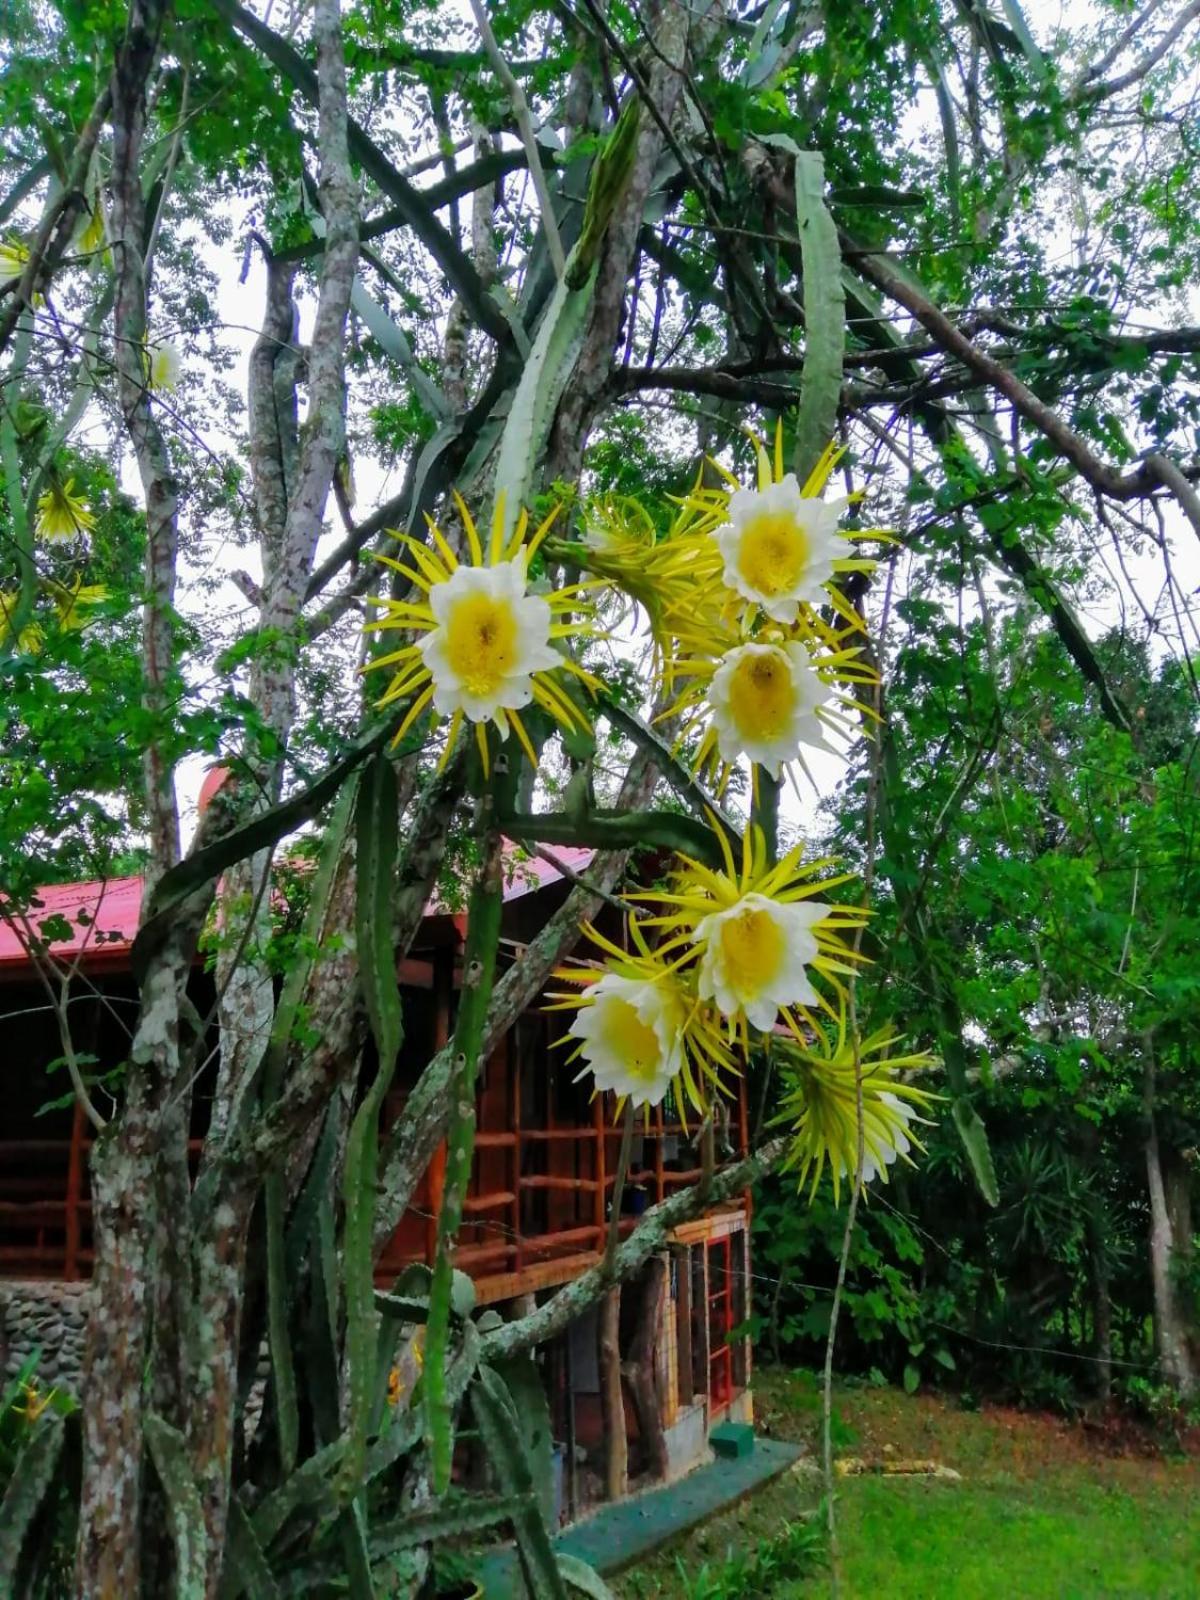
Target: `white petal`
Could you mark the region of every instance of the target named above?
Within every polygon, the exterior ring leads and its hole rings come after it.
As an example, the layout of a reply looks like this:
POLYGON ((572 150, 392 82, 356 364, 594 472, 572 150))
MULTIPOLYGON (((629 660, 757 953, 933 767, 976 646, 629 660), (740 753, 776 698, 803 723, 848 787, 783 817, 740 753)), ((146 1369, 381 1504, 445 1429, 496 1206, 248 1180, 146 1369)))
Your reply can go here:
POLYGON ((742 896, 733 906, 700 919, 692 940, 703 948, 698 977, 701 998, 713 999, 724 1015, 732 1019, 743 1013, 752 1025, 765 1031, 774 1024, 780 1006, 817 1004, 819 998, 806 969, 820 949, 811 928, 829 914, 829 907, 817 901, 783 905, 753 891, 742 896), (756 973, 752 980, 746 970, 738 971, 728 958, 722 938, 723 924, 750 911, 761 913, 774 923, 781 937, 780 958, 775 970, 756 973))
POLYGON ((596 1086, 629 1097, 634 1105, 660 1104, 682 1063, 682 1044, 679 1034, 679 1016, 659 985, 634 980, 615 973, 607 973, 590 989, 590 1004, 582 1008, 568 1031, 582 1042, 581 1054, 594 1076, 596 1086), (608 1008, 615 1003, 629 1007, 653 1034, 658 1055, 651 1073, 630 1071, 630 1063, 613 1049, 608 1029, 608 1008))
POLYGON ((522 555, 492 567, 459 566, 449 578, 430 587, 429 601, 436 625, 417 645, 434 681, 434 707, 443 716, 460 709, 473 722, 493 721, 505 731, 497 712, 520 710, 532 701, 532 674, 560 666, 562 658, 548 640, 553 615, 545 598, 525 593, 525 562, 522 555), (483 596, 511 610, 517 649, 506 673, 484 693, 471 690, 458 678, 447 652, 447 632, 457 604, 474 596, 483 596))
POLYGON ((742 757, 763 766, 778 777, 782 766, 796 759, 803 745, 829 747, 816 709, 828 699, 828 689, 812 664, 805 645, 793 642, 785 646, 750 643, 730 649, 722 658, 713 675, 707 695, 721 758, 730 764, 742 757), (790 714, 774 737, 766 733, 756 736, 735 719, 733 710, 736 679, 752 659, 774 657, 786 669, 793 701, 790 714))
POLYGON ((790 474, 761 490, 737 489, 729 499, 728 520, 713 532, 725 563, 723 582, 742 596, 758 603, 772 619, 784 623, 795 620, 800 601, 818 602, 822 596, 822 587, 833 575, 834 561, 846 551, 836 528, 842 505, 802 496, 794 475, 790 474), (803 527, 808 547, 808 559, 803 570, 786 590, 769 595, 757 589, 740 571, 739 556, 742 538, 747 526, 760 516, 787 516, 803 527))

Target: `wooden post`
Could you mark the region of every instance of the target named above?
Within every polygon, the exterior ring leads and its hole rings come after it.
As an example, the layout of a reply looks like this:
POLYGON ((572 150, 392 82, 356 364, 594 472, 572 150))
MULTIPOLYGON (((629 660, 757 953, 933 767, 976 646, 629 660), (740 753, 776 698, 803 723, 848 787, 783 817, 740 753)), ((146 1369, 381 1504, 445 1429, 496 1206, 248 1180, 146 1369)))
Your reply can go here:
POLYGON ((578 1506, 578 1478, 576 1438, 575 1381, 571 1335, 569 1329, 566 1336, 559 1343, 563 1359, 565 1395, 566 1496, 567 1520, 574 1520, 578 1506))
POLYGON ((511 1189, 513 1197, 511 1208, 511 1228, 513 1247, 513 1269, 519 1273, 523 1265, 521 1203, 522 1155, 521 1141, 522 1125, 521 1077, 523 1061, 517 1022, 505 1037, 504 1045, 506 1069, 509 1079, 510 1095, 509 1104, 514 1141, 511 1154, 511 1189))
POLYGON ((80 1240, 80 1225, 79 1208, 82 1188, 83 1142, 85 1131, 85 1115, 81 1104, 76 1100, 71 1135, 65 1204, 65 1246, 64 1277, 65 1281, 76 1281, 79 1275, 78 1264, 80 1240))
POLYGON ((692 1308, 692 1250, 688 1245, 675 1247, 674 1253, 677 1282, 676 1307, 677 1337, 677 1404, 681 1406, 690 1403, 694 1395, 692 1308))
MULTIPOLYGON (((748 1095, 745 1073, 739 1077, 739 1120, 740 1126, 737 1147, 742 1157, 749 1153, 749 1139, 750 1135, 749 1122, 748 1095)), ((748 1186, 743 1192, 743 1196, 748 1226, 752 1210, 752 1190, 748 1186)))
MULTIPOLYGON (((737 1241, 739 1270, 735 1277, 740 1293, 739 1303, 735 1305, 735 1319, 742 1323, 748 1318, 752 1299, 750 1291, 751 1278, 750 1237, 748 1227, 733 1237, 737 1241)), ((735 1369, 735 1381, 742 1389, 749 1388, 752 1372, 752 1346, 749 1338, 744 1335, 737 1342, 734 1359, 735 1369)))
MULTIPOLYGON (((435 1054, 447 1045, 450 1035, 455 953, 455 948, 451 945, 436 950, 433 957, 433 988, 435 1009, 434 1028, 434 1048, 435 1054)), ((431 1159, 428 1176, 430 1213, 426 1225, 426 1252, 428 1265, 433 1265, 437 1254, 438 1223, 444 1192, 447 1156, 445 1140, 439 1143, 431 1159)))
POLYGON ((666 1279, 666 1264, 661 1256, 653 1256, 647 1264, 628 1361, 622 1364, 621 1371, 628 1382, 650 1471, 654 1478, 663 1479, 667 1476, 669 1464, 659 1396, 655 1378, 655 1354, 661 1328, 662 1309, 666 1279))
POLYGON ((694 1395, 699 1392, 707 1402, 711 1402, 708 1254, 707 1244, 701 1241, 692 1251, 693 1276, 692 1287, 693 1372, 699 1371, 699 1383, 694 1389, 694 1395))
POLYGON ((598 1318, 598 1368, 605 1457, 605 1493, 609 1500, 621 1499, 628 1491, 628 1449, 623 1395, 619 1344, 621 1288, 617 1283, 599 1301, 598 1318))
POLYGON ((596 1230, 596 1248, 598 1253, 603 1247, 607 1220, 607 1179, 606 1132, 604 1110, 605 1096, 598 1092, 594 1096, 592 1101, 596 1151, 595 1170, 596 1188, 594 1194, 593 1219, 596 1230))

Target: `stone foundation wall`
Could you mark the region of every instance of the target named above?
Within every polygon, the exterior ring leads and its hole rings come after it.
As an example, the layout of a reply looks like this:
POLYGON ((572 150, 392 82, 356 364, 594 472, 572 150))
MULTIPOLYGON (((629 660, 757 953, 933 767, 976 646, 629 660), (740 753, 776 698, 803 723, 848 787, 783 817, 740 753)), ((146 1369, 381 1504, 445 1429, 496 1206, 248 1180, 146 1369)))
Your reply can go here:
POLYGON ((89 1301, 89 1284, 54 1281, 0 1281, 0 1374, 11 1378, 35 1349, 40 1350, 36 1378, 41 1386, 58 1386, 76 1393, 82 1360, 89 1301))

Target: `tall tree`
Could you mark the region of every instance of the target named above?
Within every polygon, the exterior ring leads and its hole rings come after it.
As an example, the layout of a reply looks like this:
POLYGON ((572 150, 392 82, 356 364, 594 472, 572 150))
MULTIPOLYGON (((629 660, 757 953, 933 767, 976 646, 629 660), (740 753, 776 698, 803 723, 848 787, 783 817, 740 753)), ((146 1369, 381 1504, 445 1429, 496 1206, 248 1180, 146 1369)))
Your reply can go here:
MULTIPOLYGON (((885 583, 853 561, 792 641, 817 654, 899 606, 929 606, 948 749, 968 708, 974 742, 946 818, 987 773, 1004 674, 991 660, 958 695, 956 614, 975 603, 1055 646, 1056 685, 1087 684, 1108 724, 1139 743, 1138 707, 1097 644, 1085 607, 1141 606, 1157 645, 1186 656, 1193 629, 1176 563, 1200 528, 1191 445, 1196 406, 1184 292, 1196 269, 1193 6, 1154 4, 1057 28, 942 0, 869 8, 481 5, 467 20, 404 3, 292 6, 90 3, 9 8, 0 225, 5 666, 26 754, 9 768, 2 842, 14 908, 33 883, 29 821, 50 792, 76 858, 138 843, 151 889, 136 952, 141 1001, 117 1114, 97 1142, 93 1173, 98 1256, 87 1371, 77 1588, 85 1594, 216 1593, 232 1548, 253 1568, 272 1516, 247 1533, 237 1486, 282 1493, 298 1460, 279 1301, 270 1306, 279 1425, 272 1461, 252 1460, 238 1434, 239 1366, 259 1346, 284 1224, 302 1190, 339 1222, 347 1317, 331 1380, 348 1412, 313 1429, 336 1481, 337 1536, 360 1577, 366 1406, 361 1372, 375 1332, 369 1268, 447 1130, 469 1150, 470 1064, 539 991, 639 843, 719 854, 713 794, 651 729, 664 637, 713 654, 732 613, 696 605, 689 635, 671 555, 691 535, 666 497, 686 495, 705 537, 730 509, 701 448, 749 482, 759 463, 742 425, 789 419, 766 478, 808 473, 836 430, 850 484, 869 487, 868 522, 901 530, 885 583), (470 738, 441 755, 411 675, 383 714, 366 707, 356 678, 362 621, 413 624, 437 562, 474 554, 450 490, 512 541, 521 507, 569 502, 543 556, 551 590, 584 565, 641 604, 654 626, 618 645, 577 634, 574 665, 602 677, 610 739, 593 742, 553 688, 521 727, 543 767, 543 790, 483 763, 470 738), (407 945, 469 791, 481 868, 473 897, 477 969, 459 1040, 434 1060, 378 1155, 373 1130, 384 1079, 362 1082, 368 1026, 385 1067, 398 1027, 384 970, 407 945), (499 819, 508 833, 601 847, 586 884, 493 988, 488 955, 499 819), (265 949, 275 846, 318 817, 327 843, 310 933, 326 954, 292 969, 276 1002, 265 949), (220 878, 221 1093, 195 1185, 187 1166, 187 1100, 205 1030, 186 1004, 185 982, 220 878), (39 741, 48 696, 83 675, 121 737, 39 741), (184 853, 177 784, 184 760, 219 755, 232 772, 184 853), (228 384, 233 276, 263 293, 245 405, 228 384), (94 630, 36 653, 37 634, 64 635, 54 583, 111 590, 94 630), (107 486, 73 466, 83 424, 96 426, 112 464, 107 486), (422 540, 433 512, 450 540, 383 571, 397 529, 422 540), (119 465, 145 519, 122 546, 111 531, 119 465), (141 672, 132 695, 120 595, 141 599, 141 672), (543 803, 560 779, 574 804, 549 817, 543 803)), ((944 974, 948 924, 927 898, 906 812, 923 781, 898 729, 878 744, 884 879, 915 905, 904 932, 934 988, 930 1024, 981 1185, 992 1181, 970 1094, 971 1020, 944 974)), ((443 1477, 455 1384, 444 1273, 455 1224, 452 1194, 431 1314, 435 1353, 426 1447, 411 1456, 407 1508, 443 1477)), ((664 1236, 656 1217, 593 1279, 537 1312, 505 1345, 542 1338, 664 1236)), ((328 1300, 329 1234, 303 1239, 308 1307, 328 1300)), ((1162 1185, 1163 1206, 1182 1219, 1186 1190, 1164 1170, 1156 1122, 1162 1185)), ((873 647, 887 712, 894 664, 886 631, 873 647)), ((779 594, 743 617, 732 625, 770 631, 779 594)), ((840 659, 824 665, 826 688, 855 677, 840 659)), ((755 814, 772 831, 766 782, 755 814)))

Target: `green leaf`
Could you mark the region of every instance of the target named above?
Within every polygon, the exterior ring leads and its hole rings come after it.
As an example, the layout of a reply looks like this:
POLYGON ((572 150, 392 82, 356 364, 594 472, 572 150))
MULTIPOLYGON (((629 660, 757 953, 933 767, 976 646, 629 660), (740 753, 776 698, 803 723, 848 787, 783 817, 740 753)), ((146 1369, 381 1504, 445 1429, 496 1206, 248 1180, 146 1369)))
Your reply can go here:
POLYGON ((356 809, 356 938, 364 1002, 382 1069, 390 1073, 402 1039, 402 1014, 392 937, 393 909, 399 817, 394 765, 383 755, 375 755, 363 771, 356 809))
POLYGON ((515 840, 590 846, 601 849, 657 848, 684 852, 718 867, 722 860, 719 843, 712 829, 693 818, 674 812, 620 812, 597 808, 580 816, 552 813, 510 813, 500 818, 505 833, 515 840))
POLYGON ((430 415, 440 422, 447 422, 452 414, 450 405, 442 391, 433 383, 417 360, 408 337, 370 294, 360 278, 356 278, 351 291, 351 304, 385 354, 401 366, 409 383, 430 415))
POLYGON ((229 1545, 226 1555, 220 1600, 237 1600, 243 1593, 251 1600, 278 1600, 280 1592, 248 1515, 240 1500, 234 1494, 229 1502, 229 1545))
POLYGON ((602 690, 599 696, 604 706, 604 714, 611 723, 652 756, 664 779, 693 810, 701 814, 714 816, 732 844, 740 848, 741 829, 717 800, 708 794, 688 765, 652 727, 622 704, 610 691, 602 690))
MULTIPOLYGON (((459 1493, 441 1504, 418 1509, 364 1532, 349 1560, 356 1574, 350 1593, 363 1593, 361 1585, 374 1563, 385 1562, 389 1580, 395 1582, 395 1558, 435 1542, 458 1538, 478 1538, 520 1515, 527 1503, 527 1497, 459 1493)), ((308 1596, 314 1593, 340 1592, 348 1573, 346 1558, 323 1558, 299 1565, 289 1562, 280 1593, 289 1596, 308 1596)), ((407 1587, 388 1587, 387 1594, 409 1593, 407 1587)))
POLYGON ((499 447, 494 485, 495 506, 502 509, 504 540, 510 540, 521 511, 531 498, 534 476, 582 339, 594 287, 594 270, 577 289, 570 286, 572 262, 577 259, 578 243, 572 251, 566 276, 558 283, 545 313, 512 400, 499 447))
POLYGON ((903 1386, 907 1394, 911 1395, 915 1393, 919 1387, 921 1382, 920 1369, 914 1364, 910 1363, 905 1366, 903 1373, 903 1386))
POLYGON ((391 718, 362 737, 350 750, 307 787, 185 858, 160 878, 144 911, 144 920, 131 949, 130 960, 135 976, 142 978, 153 955, 166 944, 176 917, 193 895, 208 889, 227 868, 272 845, 323 810, 354 771, 388 742, 398 722, 391 718))
POLYGON ((552 1424, 544 1386, 532 1355, 524 1353, 497 1365, 496 1369, 500 1374, 513 1400, 523 1449, 530 1466, 542 1514, 547 1526, 553 1526, 555 1497, 552 1424))
POLYGON ((295 1468, 298 1447, 299 1424, 296 1382, 289 1326, 290 1297, 284 1244, 286 1197, 283 1177, 276 1172, 267 1176, 264 1188, 264 1215, 266 1238, 268 1341, 273 1383, 273 1396, 281 1468, 286 1474, 295 1468))
POLYGON ((594 162, 585 205, 585 213, 578 242, 567 265, 566 278, 572 289, 582 289, 596 265, 606 231, 633 173, 637 155, 640 120, 640 97, 632 93, 628 98, 614 129, 594 162))
POLYGON ((799 151, 794 159, 797 220, 801 249, 805 319, 805 353, 793 459, 795 472, 802 486, 836 432, 845 350, 845 300, 841 282, 842 264, 837 229, 824 201, 824 161, 818 152, 799 151))
POLYGON ((16 1595, 18 1571, 23 1545, 52 1481, 64 1443, 64 1426, 60 1418, 43 1416, 17 1458, 0 1507, 0 1595, 16 1595))
POLYGON ((342 1491, 348 1497, 358 1492, 363 1474, 377 1368, 376 1358, 379 1318, 375 1303, 373 1233, 377 1187, 379 1114, 393 1074, 402 1038, 402 1013, 392 936, 398 827, 398 801, 393 764, 382 754, 375 756, 363 772, 356 811, 356 936, 361 986, 378 1056, 377 1073, 353 1120, 347 1144, 343 1184, 345 1212, 343 1259, 347 1323, 346 1354, 350 1438, 340 1476, 342 1491))
POLYGON ((51 174, 51 163, 49 157, 41 157, 29 167, 0 202, 0 226, 7 224, 11 216, 26 198, 51 174))
POLYGON ((192 1474, 183 1435, 157 1414, 151 1413, 145 1419, 144 1428, 148 1447, 168 1503, 176 1565, 174 1594, 181 1600, 204 1600, 206 1592, 207 1540, 201 1498, 192 1474))
POLYGON ((1001 0, 1002 5, 1010 27, 1017 40, 1035 79, 1040 83, 1044 83, 1048 76, 1048 67, 1045 57, 1033 38, 1019 0, 1001 0))
POLYGON ((333 1478, 344 1454, 345 1440, 340 1438, 311 1456, 257 1506, 252 1516, 252 1530, 256 1541, 262 1549, 267 1550, 284 1524, 300 1507, 327 1504, 329 1509, 333 1509, 332 1490, 333 1478))
POLYGON ((353 1600, 375 1600, 376 1592, 372 1576, 370 1552, 368 1548, 365 1513, 361 1501, 355 1501, 346 1508, 339 1520, 344 1562, 341 1571, 345 1576, 348 1592, 353 1600))
POLYGON ((529 353, 501 435, 494 486, 495 506, 502 509, 505 540, 511 537, 522 507, 529 501, 536 472, 555 413, 579 351, 592 301, 599 253, 608 225, 632 174, 638 146, 639 104, 636 94, 629 99, 608 141, 593 164, 580 235, 568 258, 563 278, 556 286, 529 353))
POLYGON ((557 1553, 555 1558, 560 1573, 571 1589, 579 1591, 591 1600, 617 1600, 616 1594, 590 1565, 576 1556, 566 1553, 557 1553))
POLYGON ((529 1496, 525 1494, 453 1494, 437 1505, 409 1512, 402 1517, 377 1525, 369 1534, 369 1548, 373 1559, 436 1541, 465 1536, 476 1536, 488 1532, 499 1524, 514 1522, 528 1511, 529 1496))
POLYGON ((429 1308, 429 1297, 405 1296, 376 1290, 374 1299, 376 1308, 382 1316, 403 1323, 423 1324, 427 1321, 429 1308))
POLYGON ((514 1522, 518 1553, 530 1600, 567 1600, 566 1589, 555 1558, 551 1540, 538 1505, 532 1468, 522 1446, 515 1405, 499 1373, 484 1365, 471 1391, 472 1409, 489 1459, 503 1492, 528 1497, 527 1508, 514 1522))
POLYGON ((952 1104, 952 1116, 967 1154, 980 1192, 989 1205, 996 1206, 1000 1200, 995 1169, 984 1124, 978 1113, 967 1099, 959 1097, 952 1104))
POLYGON ((516 780, 512 772, 498 764, 480 808, 482 859, 469 902, 467 939, 463 954, 463 979, 452 1049, 451 1115, 447 1133, 447 1176, 438 1223, 437 1246, 426 1335, 423 1384, 427 1437, 435 1492, 444 1493, 449 1487, 453 1448, 454 1401, 451 1395, 447 1363, 451 1311, 454 1305, 455 1285, 452 1257, 470 1177, 475 1140, 476 1086, 485 1023, 493 989, 503 906, 500 836, 495 832, 493 808, 501 798, 509 798, 516 780))
MULTIPOLYGON (((326 930, 325 923, 337 867, 341 859, 359 783, 356 774, 348 780, 338 798, 322 847, 305 921, 305 936, 300 949, 313 953, 301 955, 287 972, 277 1005, 263 1071, 263 1103, 268 1106, 278 1093, 302 999, 326 930)), ((263 1188, 267 1255, 268 1339, 274 1386, 274 1406, 278 1430, 281 1466, 285 1474, 295 1469, 299 1426, 296 1383, 289 1327, 290 1282, 285 1245, 286 1195, 283 1176, 275 1170, 268 1174, 263 1188)))

